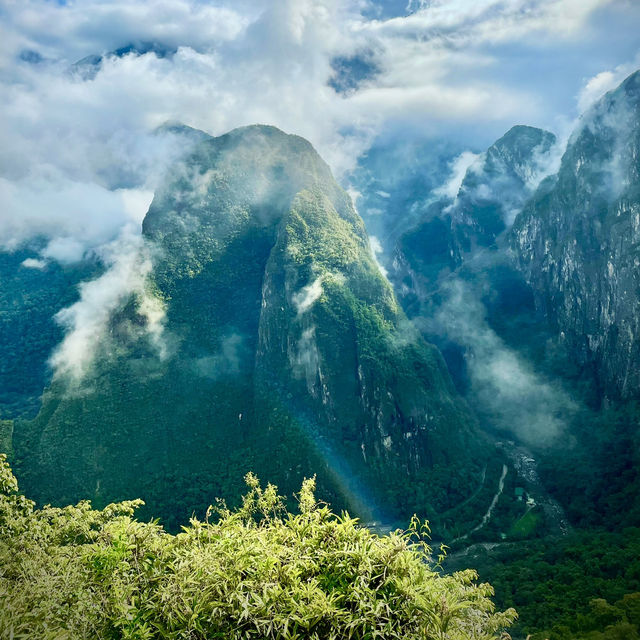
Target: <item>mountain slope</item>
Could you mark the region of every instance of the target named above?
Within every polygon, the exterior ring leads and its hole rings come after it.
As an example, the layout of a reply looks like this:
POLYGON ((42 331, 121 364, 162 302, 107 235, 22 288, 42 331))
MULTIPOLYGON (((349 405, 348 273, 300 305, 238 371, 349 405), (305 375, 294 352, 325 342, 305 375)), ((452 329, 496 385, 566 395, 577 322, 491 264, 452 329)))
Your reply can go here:
POLYGON ((143 299, 133 297, 111 320, 107 339, 97 346, 95 365, 79 385, 59 376, 48 391, 41 411, 34 423, 18 425, 13 442, 24 487, 39 500, 67 501, 89 496, 99 502, 139 494, 173 526, 218 495, 240 495, 243 474, 251 469, 292 492, 303 477, 317 474, 324 496, 369 518, 403 517, 416 511, 429 516, 465 500, 484 463, 486 447, 474 432, 473 419, 453 390, 439 352, 421 339, 400 311, 390 287, 373 262, 364 228, 348 197, 308 142, 270 127, 254 126, 202 141, 156 193, 142 230, 156 257, 143 299), (158 321, 149 327, 150 307, 158 321))
POLYGON ((400 237, 395 248, 393 264, 390 273, 406 309, 411 313, 415 312, 422 300, 429 295, 456 269, 486 250, 496 250, 496 239, 511 225, 516 214, 530 196, 550 162, 555 136, 548 131, 520 125, 512 128, 472 162, 466 171, 454 199, 442 197, 431 202, 424 213, 420 222, 400 237))
POLYGON ((468 253, 476 247, 490 246, 501 232, 510 227, 516 215, 539 182, 550 160, 549 155, 556 139, 552 133, 533 127, 519 125, 513 127, 468 168, 462 182, 455 201, 449 211, 460 254, 468 253))
POLYGON ((533 198, 516 221, 511 237, 511 248, 518 265, 535 291, 537 305, 547 316, 579 364, 585 367, 595 366, 603 392, 610 396, 632 397, 640 386, 640 288, 640 71, 625 80, 617 89, 607 94, 584 115, 570 140, 557 175, 543 182, 533 198))
POLYGON ((55 313, 78 300, 78 284, 83 280, 95 277, 101 268, 97 259, 88 259, 73 265, 63 265, 37 258, 40 247, 36 241, 32 246, 25 246, 10 252, 0 251, 0 372, 0 418, 33 417, 38 411, 43 388, 49 382, 50 374, 47 363, 53 349, 62 337, 63 331, 54 319, 55 313))

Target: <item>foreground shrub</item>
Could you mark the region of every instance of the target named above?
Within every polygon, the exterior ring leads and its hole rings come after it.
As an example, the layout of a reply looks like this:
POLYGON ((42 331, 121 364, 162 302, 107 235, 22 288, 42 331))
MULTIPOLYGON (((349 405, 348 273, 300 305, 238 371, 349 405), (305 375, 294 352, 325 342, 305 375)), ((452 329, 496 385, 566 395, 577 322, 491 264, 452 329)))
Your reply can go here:
POLYGON ((220 505, 215 522, 192 520, 180 535, 169 535, 156 523, 140 523, 132 517, 140 501, 121 502, 98 512, 86 502, 64 508, 34 508, 34 503, 18 494, 18 487, 4 456, 0 456, 0 638, 49 640, 108 639, 302 639, 442 639, 461 640, 497 638, 516 616, 513 610, 497 613, 490 599, 492 587, 477 583, 473 570, 444 576, 430 566, 430 550, 421 540, 417 522, 407 531, 378 536, 347 515, 338 516, 314 500, 314 481, 305 480, 299 496, 299 514, 288 513, 272 484, 263 490, 254 476, 247 476, 248 490, 241 508, 232 511, 220 505))

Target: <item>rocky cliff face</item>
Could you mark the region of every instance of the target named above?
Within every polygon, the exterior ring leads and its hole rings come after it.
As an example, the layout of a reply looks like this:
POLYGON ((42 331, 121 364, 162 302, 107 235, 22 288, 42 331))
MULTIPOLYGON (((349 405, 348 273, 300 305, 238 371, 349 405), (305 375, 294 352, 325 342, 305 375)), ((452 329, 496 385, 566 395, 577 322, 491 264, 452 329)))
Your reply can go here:
POLYGON ((173 168, 165 185, 157 192, 142 228, 155 257, 144 304, 132 298, 112 319, 107 342, 98 345, 95 363, 78 388, 59 378, 47 392, 39 418, 16 429, 14 445, 27 491, 41 500, 68 501, 90 496, 100 502, 135 495, 145 497, 153 513, 177 520, 210 503, 216 495, 240 495, 243 474, 251 469, 289 492, 297 488, 302 477, 317 474, 326 497, 367 517, 436 513, 464 500, 484 462, 485 451, 464 403, 456 396, 438 350, 424 342, 401 313, 392 291, 372 259, 363 223, 309 142, 271 127, 255 126, 203 140, 190 156, 173 168), (161 319, 145 334, 150 315, 148 298, 161 319))
POLYGON ((616 90, 607 94, 585 114, 571 137, 558 174, 544 181, 514 224, 510 240, 511 249, 517 263, 534 289, 537 306, 545 313, 580 364, 596 366, 603 391, 608 395, 628 397, 636 394, 640 385, 640 249, 640 71, 627 78, 616 90))
POLYGON ((536 128, 518 125, 512 128, 473 163, 466 172, 454 203, 447 209, 460 258, 480 247, 491 246, 499 235, 512 224, 518 212, 540 182, 550 163, 550 152, 556 140, 552 133, 536 128))
POLYGON ((406 309, 411 313, 417 313, 422 301, 429 297, 456 269, 485 252, 497 250, 496 240, 512 223, 516 215, 531 195, 551 165, 556 136, 546 131, 528 126, 515 126, 472 162, 466 172, 454 200, 443 197, 432 202, 423 214, 421 222, 401 237, 397 244, 390 275, 406 309))

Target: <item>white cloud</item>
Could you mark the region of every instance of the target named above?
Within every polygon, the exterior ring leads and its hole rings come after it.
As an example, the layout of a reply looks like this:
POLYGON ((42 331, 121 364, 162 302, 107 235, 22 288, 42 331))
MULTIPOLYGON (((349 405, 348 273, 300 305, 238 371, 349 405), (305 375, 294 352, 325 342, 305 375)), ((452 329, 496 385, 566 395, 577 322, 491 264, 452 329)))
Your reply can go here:
POLYGON ((431 0, 409 16, 372 25, 378 30, 407 35, 422 34, 428 36, 447 37, 453 44, 476 43, 481 40, 495 43, 514 40, 531 35, 552 34, 562 37, 571 37, 579 33, 592 13, 596 10, 611 4, 611 0, 508 0, 431 0))
POLYGON ((160 358, 166 357, 167 350, 163 335, 165 314, 163 303, 152 295, 147 289, 147 277, 153 267, 149 249, 130 225, 125 228, 119 238, 102 248, 102 258, 109 268, 98 279, 80 284, 80 298, 75 304, 62 310, 56 315, 56 319, 66 330, 65 338, 52 355, 50 361, 55 377, 62 377, 76 384, 80 383, 90 370, 101 345, 107 340, 109 323, 113 313, 120 308, 132 295, 136 298, 138 314, 145 320, 142 330, 156 350, 160 358))
POLYGON ((451 172, 449 179, 446 183, 434 191, 434 195, 443 196, 453 200, 457 195, 467 170, 483 155, 477 154, 470 151, 465 151, 458 156, 452 161, 450 166, 451 172))
POLYGON ((142 189, 121 189, 116 191, 122 198, 123 209, 127 217, 141 224, 148 210, 154 195, 153 191, 142 189))
POLYGON ((369 240, 371 254, 374 261, 378 267, 380 271, 385 278, 388 278, 388 273, 380 261, 380 257, 384 251, 383 247, 380 241, 376 236, 370 235, 369 240))
POLYGON ((629 75, 640 67, 640 53, 633 61, 619 65, 611 70, 606 70, 599 73, 587 80, 577 97, 577 101, 579 112, 583 113, 607 92, 613 89, 617 86, 629 75))
POLYGON ((82 260, 85 253, 85 248, 79 241, 71 237, 55 237, 49 241, 47 245, 41 253, 43 257, 54 260, 62 264, 71 264, 82 260))
POLYGON ((546 380, 534 370, 528 362, 504 343, 488 324, 486 317, 486 310, 480 299, 480 294, 467 283, 455 278, 442 288, 443 303, 439 308, 435 318, 427 317, 417 319, 431 332, 445 336, 462 346, 468 355, 466 359, 471 385, 470 397, 483 413, 491 415, 493 423, 501 428, 512 432, 525 442, 535 445, 551 445, 563 434, 568 420, 578 407, 557 381, 546 380))
POLYGON ((96 0, 60 5, 42 0, 29 0, 4 7, 8 36, 0 52, 5 59, 0 79, 3 92, 0 173, 13 181, 53 171, 72 181, 98 184, 110 190, 123 186, 153 190, 165 164, 158 160, 168 153, 162 141, 148 132, 167 120, 178 120, 218 135, 236 126, 257 122, 272 124, 310 139, 338 174, 348 169, 386 121, 408 119, 414 123, 505 121, 507 128, 516 119, 534 118, 541 108, 532 92, 491 78, 491 70, 500 66, 500 57, 488 46, 495 42, 517 42, 525 36, 543 33, 560 39, 575 33, 601 2, 515 0, 507 4, 496 0, 431 2, 410 16, 383 21, 367 20, 360 15, 361 2, 295 0, 223 2, 214 7, 194 0, 113 1, 105 4, 96 0), (351 55, 365 49, 371 52, 380 73, 346 98, 327 86, 333 55, 351 55), (107 51, 134 41, 156 41, 177 48, 175 56, 159 59, 152 53, 105 59, 97 76, 87 81, 66 72, 70 64, 85 55, 107 51), (35 49, 49 61, 38 65, 15 62, 23 48, 35 49))
POLYGON ((98 0, 85 0, 79 5, 69 3, 62 6, 58 3, 39 0, 25 0, 18 2, 5 4, 4 16, 21 47, 35 47, 46 56, 56 58, 63 51, 69 63, 91 54, 101 54, 133 41, 154 41, 176 46, 182 44, 198 47, 210 47, 212 43, 234 39, 248 24, 250 18, 228 7, 219 7, 187 0, 152 0, 145 2, 133 2, 126 0, 111 0, 105 3, 98 0))
POLYGON ((366 114, 375 114, 379 120, 392 119, 415 119, 427 113, 433 120, 464 121, 479 117, 483 121, 503 120, 508 118, 535 116, 535 100, 525 95, 519 95, 517 91, 506 89, 497 85, 478 83, 466 86, 451 86, 438 82, 416 85, 377 86, 366 88, 349 98, 350 106, 366 114))
POLYGON ((0 177, 0 199, 2 203, 0 210, 0 248, 13 249, 23 242, 39 235, 50 239, 42 255, 66 263, 80 260, 87 250, 97 248, 110 241, 119 234, 124 225, 132 221, 139 223, 150 202, 150 192, 136 189, 109 190, 95 183, 77 182, 61 178, 32 177, 13 181, 0 177))
POLYGON ((590 21, 596 12, 615 2, 611 0, 437 0, 409 4, 410 15, 386 20, 377 20, 358 24, 358 34, 378 43, 378 62, 383 72, 375 83, 353 97, 362 109, 376 104, 383 118, 413 118, 412 125, 417 127, 417 116, 443 122, 474 121, 478 126, 496 120, 511 124, 526 122, 537 123, 550 116, 545 111, 545 98, 549 88, 537 82, 528 82, 526 63, 523 59, 522 78, 506 83, 498 71, 505 62, 511 63, 509 47, 529 48, 535 60, 535 50, 544 50, 546 46, 569 47, 582 43, 593 26, 590 21))
POLYGON ((32 258, 26 258, 20 265, 26 268, 31 268, 35 269, 42 270, 47 267, 47 262, 44 260, 32 258))
POLYGON ((578 97, 578 107, 581 112, 585 111, 605 93, 615 87, 619 82, 617 75, 611 71, 604 71, 589 79, 581 91, 578 97))
POLYGON ((322 282, 323 278, 320 276, 311 283, 305 286, 299 291, 292 295, 292 301, 299 316, 307 312, 322 295, 323 291, 322 282))
POLYGON ((305 379, 309 393, 315 396, 316 392, 316 384, 320 362, 320 358, 316 342, 315 330, 317 330, 314 324, 303 329, 300 337, 296 344, 296 350, 289 353, 289 357, 293 372, 296 377, 305 379))

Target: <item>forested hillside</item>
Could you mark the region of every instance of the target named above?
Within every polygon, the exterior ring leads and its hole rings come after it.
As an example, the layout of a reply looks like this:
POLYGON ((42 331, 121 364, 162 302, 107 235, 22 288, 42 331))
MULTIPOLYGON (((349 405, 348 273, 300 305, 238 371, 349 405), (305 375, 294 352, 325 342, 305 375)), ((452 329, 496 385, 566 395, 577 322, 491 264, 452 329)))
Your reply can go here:
POLYGON ((372 257, 364 225, 325 164, 307 141, 272 127, 253 126, 203 140, 168 172, 165 183, 158 189, 143 224, 144 249, 139 268, 148 268, 135 293, 115 306, 91 354, 79 363, 73 357, 73 333, 57 354, 57 368, 36 419, 14 424, 12 446, 18 477, 35 500, 60 504, 90 497, 100 505, 129 496, 142 496, 148 504, 147 515, 161 518, 175 530, 195 511, 201 515, 217 494, 238 500, 244 475, 251 470, 279 483, 289 496, 305 475, 317 474, 321 495, 336 507, 347 507, 365 519, 388 525, 417 513, 433 519, 438 513, 455 509, 474 487, 492 452, 465 403, 457 396, 441 356, 406 319, 372 257))
POLYGON ((626 0, 140 0, 32 0, 0 3, 0 602, 0 640, 207 640, 227 638, 265 640, 640 640, 640 2, 626 0))

